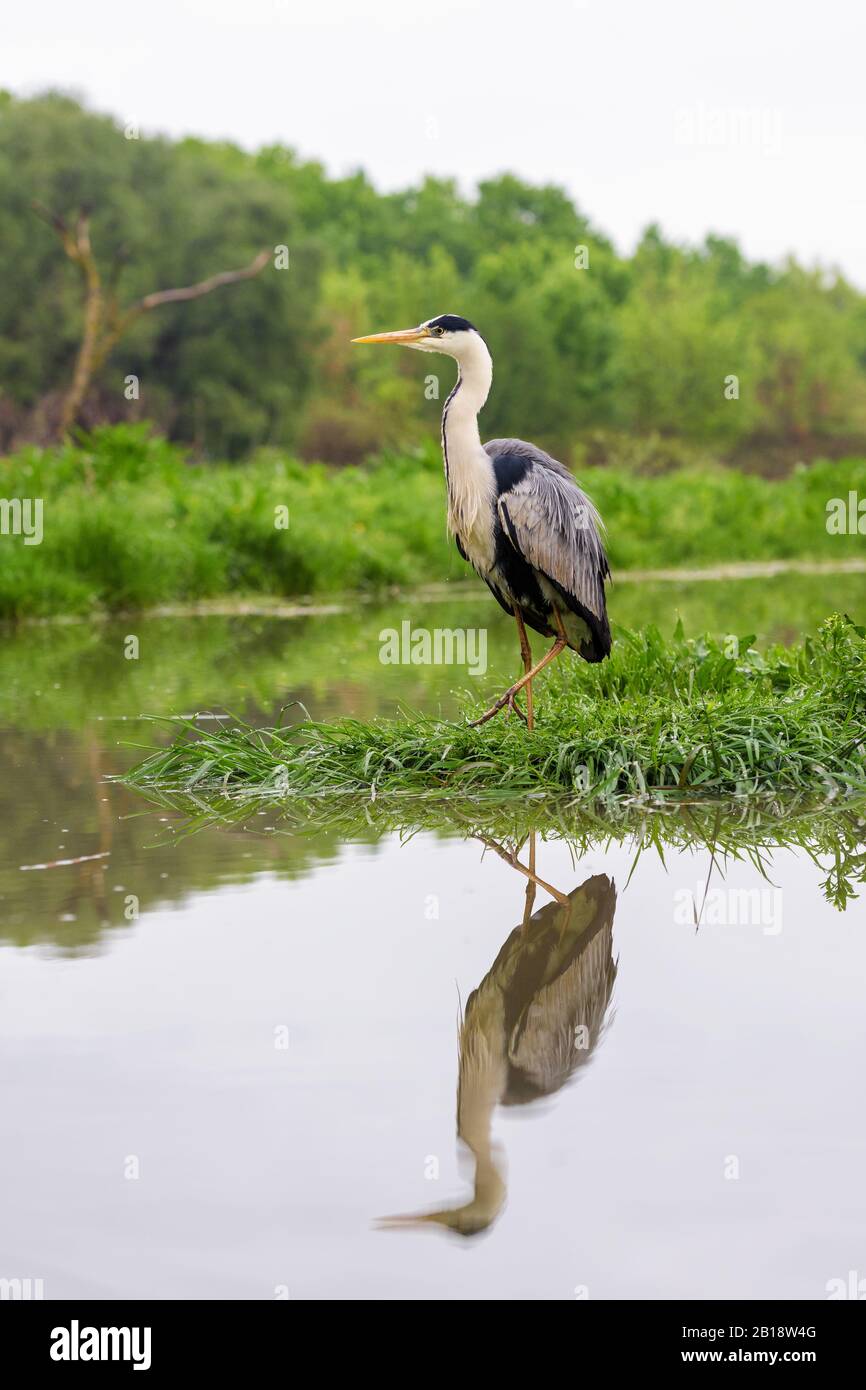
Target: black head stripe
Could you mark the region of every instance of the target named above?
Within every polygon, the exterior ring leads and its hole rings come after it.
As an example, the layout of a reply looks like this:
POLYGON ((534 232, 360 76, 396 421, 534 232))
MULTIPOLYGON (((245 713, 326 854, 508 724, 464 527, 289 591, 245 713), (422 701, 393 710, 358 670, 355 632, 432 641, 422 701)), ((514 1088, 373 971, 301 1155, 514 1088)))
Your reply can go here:
POLYGON ((473 324, 466 319, 455 315, 446 314, 430 320, 428 326, 439 326, 448 331, 478 331, 473 324))

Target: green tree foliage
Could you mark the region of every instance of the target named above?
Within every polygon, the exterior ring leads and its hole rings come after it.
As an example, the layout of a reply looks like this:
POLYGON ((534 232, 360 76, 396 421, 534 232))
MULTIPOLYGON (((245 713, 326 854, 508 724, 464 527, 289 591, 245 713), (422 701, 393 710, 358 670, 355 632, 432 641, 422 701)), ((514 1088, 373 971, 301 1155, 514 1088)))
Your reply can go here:
POLYGON ((11 433, 39 435, 46 394, 66 384, 81 331, 81 285, 49 229, 37 222, 30 203, 36 199, 54 212, 73 216, 81 206, 91 209, 93 249, 104 265, 121 249, 126 253, 119 288, 130 301, 157 289, 188 284, 248 261, 262 246, 288 245, 302 265, 302 274, 268 268, 259 281, 225 291, 213 304, 204 300, 162 308, 136 325, 109 362, 91 411, 114 419, 130 413, 122 385, 128 373, 140 377, 142 410, 177 437, 206 444, 213 452, 238 453, 255 441, 293 441, 293 429, 311 384, 308 344, 315 327, 320 253, 316 244, 305 239, 289 191, 258 174, 252 160, 229 148, 188 141, 174 145, 162 140, 130 138, 112 120, 87 113, 69 99, 53 96, 27 102, 7 100, 0 109, 0 270, 5 285, 0 308, 0 418, 11 433))
POLYGON ((485 181, 467 198, 451 180, 427 177, 417 187, 381 195, 360 171, 338 179, 281 145, 249 153, 227 143, 147 138, 56 93, 30 100, 0 99, 0 447, 45 438, 58 395, 68 381, 81 331, 82 286, 51 233, 31 212, 33 199, 70 218, 83 205, 91 210, 94 248, 105 266, 123 249, 122 297, 133 298, 243 264, 262 246, 289 247, 290 265, 196 302, 166 306, 140 320, 107 363, 85 406, 83 424, 148 417, 173 438, 193 445, 199 457, 238 457, 262 443, 294 448, 306 457, 349 463, 387 446, 411 446, 436 433, 442 400, 454 379, 451 362, 396 352, 362 352, 348 347, 354 334, 407 325, 439 312, 459 312, 479 324, 493 349, 497 373, 484 424, 487 434, 520 433, 572 458, 598 438, 639 434, 731 453, 766 440, 796 456, 824 452, 835 436, 850 443, 866 436, 866 299, 839 277, 801 267, 750 265, 732 241, 710 236, 700 248, 677 247, 650 226, 631 258, 621 257, 559 187, 534 187, 508 173, 485 181), (130 372, 141 379, 141 400, 126 401, 122 383, 130 372))

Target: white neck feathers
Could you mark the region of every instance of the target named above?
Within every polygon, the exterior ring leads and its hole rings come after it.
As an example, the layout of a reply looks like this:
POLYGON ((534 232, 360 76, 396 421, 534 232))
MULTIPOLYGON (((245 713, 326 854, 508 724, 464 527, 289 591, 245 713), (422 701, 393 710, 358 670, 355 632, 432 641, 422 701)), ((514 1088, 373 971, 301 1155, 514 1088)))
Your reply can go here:
POLYGON ((445 405, 442 418, 442 444, 448 488, 448 526, 451 533, 470 537, 483 505, 492 503, 494 487, 492 465, 482 446, 478 426, 477 415, 485 403, 492 383, 492 359, 485 343, 479 335, 473 334, 458 358, 459 378, 445 405))

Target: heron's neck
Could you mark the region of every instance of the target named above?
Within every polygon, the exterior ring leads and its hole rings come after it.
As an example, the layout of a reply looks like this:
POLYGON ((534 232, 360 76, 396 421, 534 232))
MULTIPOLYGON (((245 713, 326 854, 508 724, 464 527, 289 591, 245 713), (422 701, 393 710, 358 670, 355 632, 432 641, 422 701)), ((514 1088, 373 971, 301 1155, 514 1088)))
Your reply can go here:
POLYGON ((484 501, 493 497, 493 467, 481 444, 477 416, 486 401, 492 382, 492 360, 485 343, 479 336, 464 352, 458 364, 458 379, 444 406, 442 420, 442 444, 449 499, 448 521, 450 530, 465 535, 471 531, 484 501))

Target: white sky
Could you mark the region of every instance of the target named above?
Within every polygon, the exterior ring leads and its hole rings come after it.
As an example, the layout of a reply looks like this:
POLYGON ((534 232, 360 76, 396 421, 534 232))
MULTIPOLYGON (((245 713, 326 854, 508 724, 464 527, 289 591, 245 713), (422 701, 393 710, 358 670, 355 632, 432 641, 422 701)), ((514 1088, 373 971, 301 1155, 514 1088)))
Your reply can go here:
POLYGON ((8 0, 4 8, 0 84, 22 95, 57 85, 85 94, 93 106, 139 122, 143 130, 230 138, 247 147, 280 139, 339 173, 362 165, 380 188, 402 187, 426 172, 457 176, 464 188, 485 175, 509 169, 529 179, 561 183, 622 251, 630 249, 645 224, 656 220, 674 238, 697 242, 708 230, 737 237, 750 256, 776 260, 793 251, 804 262, 837 266, 866 288, 866 102, 863 73, 866 14, 858 0, 725 0, 644 0, 316 0, 78 0, 8 0))

